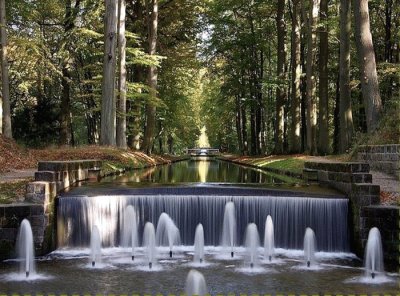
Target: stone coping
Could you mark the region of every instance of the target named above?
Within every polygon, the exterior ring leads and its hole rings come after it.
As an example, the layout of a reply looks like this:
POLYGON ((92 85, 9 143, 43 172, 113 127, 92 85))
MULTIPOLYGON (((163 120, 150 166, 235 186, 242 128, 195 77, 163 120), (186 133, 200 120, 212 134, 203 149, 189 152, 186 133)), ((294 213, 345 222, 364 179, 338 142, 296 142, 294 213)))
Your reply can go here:
POLYGON ((81 160, 59 161, 39 161, 38 164, 38 171, 66 171, 70 170, 87 169, 97 167, 101 167, 102 163, 102 161, 93 159, 94 160, 81 160))
POLYGON ((368 163, 362 162, 322 162, 308 161, 303 165, 307 169, 312 169, 317 170, 337 172, 352 173, 369 173, 370 169, 370 165, 368 163))

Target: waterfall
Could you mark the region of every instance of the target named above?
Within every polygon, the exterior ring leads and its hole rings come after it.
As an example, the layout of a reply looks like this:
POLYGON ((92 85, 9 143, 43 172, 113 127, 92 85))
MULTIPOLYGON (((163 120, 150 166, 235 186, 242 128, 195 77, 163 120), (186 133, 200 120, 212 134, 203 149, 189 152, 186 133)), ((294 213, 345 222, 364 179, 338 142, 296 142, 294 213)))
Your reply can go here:
POLYGON ((179 195, 167 194, 165 195, 105 195, 89 197, 85 196, 67 196, 59 198, 57 208, 58 247, 81 247, 88 246, 90 242, 90 232, 94 224, 99 226, 103 246, 118 246, 120 239, 120 230, 123 224, 125 211, 128 205, 132 205, 137 212, 139 237, 141 238, 145 222, 151 222, 156 225, 160 215, 164 212, 168 214, 180 230, 182 245, 193 245, 196 226, 201 222, 203 226, 205 237, 205 245, 219 245, 221 241, 223 220, 225 204, 231 201, 235 204, 235 214, 237 222, 235 234, 239 245, 243 245, 246 226, 250 223, 256 223, 260 233, 264 234, 266 217, 270 215, 274 221, 275 235, 275 248, 302 249, 304 232, 307 227, 311 227, 316 234, 318 251, 349 251, 348 227, 347 223, 348 215, 348 200, 344 198, 323 198, 287 196, 278 196, 214 195, 210 194, 198 195, 179 195))

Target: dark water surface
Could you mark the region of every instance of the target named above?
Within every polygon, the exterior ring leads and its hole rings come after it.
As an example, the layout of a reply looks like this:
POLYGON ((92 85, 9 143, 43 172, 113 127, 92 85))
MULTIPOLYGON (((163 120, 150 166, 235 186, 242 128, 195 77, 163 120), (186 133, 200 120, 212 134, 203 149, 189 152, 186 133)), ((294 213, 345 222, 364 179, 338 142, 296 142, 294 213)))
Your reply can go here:
POLYGON ((122 175, 103 178, 100 183, 81 183, 79 187, 73 187, 66 194, 79 195, 86 195, 91 196, 105 194, 114 194, 115 189, 125 190, 124 195, 127 189, 136 188, 152 188, 184 186, 187 187, 197 187, 205 185, 209 187, 214 186, 217 192, 219 185, 230 186, 237 186, 249 188, 268 188, 274 190, 281 190, 304 193, 340 196, 341 194, 334 190, 327 188, 322 188, 316 185, 305 184, 303 180, 264 171, 259 169, 251 168, 212 158, 207 158, 198 157, 170 164, 130 171, 122 175))
POLYGON ((97 294, 124 294, 129 295, 133 293, 156 295, 160 293, 165 295, 172 294, 178 295, 184 292, 186 276, 191 269, 195 268, 203 274, 207 283, 208 290, 212 295, 233 293, 237 295, 242 294, 310 294, 369 294, 378 293, 395 295, 398 290, 398 283, 399 277, 394 275, 386 275, 384 279, 387 283, 379 283, 382 279, 378 280, 373 283, 363 283, 362 272, 359 261, 344 255, 331 254, 319 260, 319 266, 314 270, 308 270, 302 261, 301 252, 288 252, 278 255, 279 262, 275 264, 269 264, 262 262, 252 270, 244 261, 243 250, 237 252, 234 261, 223 255, 225 251, 217 248, 206 250, 205 264, 201 265, 192 263, 193 254, 187 247, 174 251, 177 258, 169 259, 167 249, 159 255, 158 263, 151 272, 141 258, 140 251, 135 262, 130 261, 129 252, 116 249, 103 250, 104 256, 102 265, 97 268, 90 267, 87 256, 87 250, 83 250, 74 254, 63 252, 51 255, 47 260, 37 262, 37 269, 44 279, 29 281, 17 281, 18 275, 11 276, 14 280, 10 280, 10 274, 16 271, 15 262, 7 262, 0 267, 0 293, 16 293, 25 294, 30 293, 81 294, 86 293, 97 294))

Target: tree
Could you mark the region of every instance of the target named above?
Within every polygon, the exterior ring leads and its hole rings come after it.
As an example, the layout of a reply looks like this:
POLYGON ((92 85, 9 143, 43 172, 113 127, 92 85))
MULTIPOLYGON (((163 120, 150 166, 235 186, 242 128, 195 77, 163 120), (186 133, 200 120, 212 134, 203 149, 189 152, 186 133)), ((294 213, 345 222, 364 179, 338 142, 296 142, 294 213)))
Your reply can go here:
POLYGON ((308 27, 308 42, 306 71, 307 81, 307 90, 306 88, 307 95, 307 147, 308 153, 313 155, 317 153, 316 117, 317 117, 316 102, 316 86, 315 71, 316 49, 316 33, 318 22, 318 17, 320 0, 310 0, 309 10, 308 27))
POLYGON ((72 0, 67 0, 65 3, 65 17, 63 26, 64 28, 63 44, 64 50, 64 58, 62 64, 62 90, 60 114, 60 128, 59 143, 62 145, 69 145, 73 142, 73 138, 71 114, 71 85, 72 79, 71 68, 73 63, 72 59, 71 38, 71 32, 75 26, 74 23, 76 19, 77 15, 79 11, 81 1, 76 1, 74 7, 72 7, 72 0))
POLYGON ((119 55, 118 66, 118 72, 119 76, 118 80, 117 111, 117 121, 116 138, 117 146, 124 149, 127 148, 126 125, 126 93, 127 83, 126 60, 126 48, 125 25, 126 7, 125 0, 119 0, 118 7, 118 51, 119 55))
POLYGON ((382 111, 382 104, 379 87, 376 65, 374 49, 370 27, 368 0, 353 0, 353 5, 355 20, 355 35, 358 59, 360 67, 360 76, 362 92, 366 113, 367 128, 368 132, 373 132, 378 126, 382 111))
POLYGON ((1 67, 2 75, 1 73, 2 83, 2 103, 0 99, 0 105, 2 105, 2 110, 0 109, 0 130, 7 138, 12 138, 12 130, 10 104, 9 78, 8 69, 8 53, 7 34, 6 29, 7 25, 6 18, 6 13, 5 0, 0 0, 0 19, 1 49, 1 67))
POLYGON ((301 109, 301 91, 300 87, 301 77, 301 43, 300 20, 300 0, 292 0, 292 37, 291 41, 292 45, 291 47, 292 65, 292 89, 291 96, 292 94, 291 109, 291 125, 289 141, 289 146, 290 152, 295 153, 299 153, 301 150, 301 133, 300 135, 301 115, 300 113, 301 109))
POLYGON ((344 153, 350 146, 353 134, 353 123, 351 101, 350 76, 350 45, 351 23, 351 17, 350 0, 341 0, 340 7, 340 51, 339 74, 339 146, 339 152, 344 153))
POLYGON ((116 124, 116 115, 115 90, 115 78, 116 56, 116 44, 117 38, 116 34, 117 24, 117 4, 115 0, 105 0, 106 9, 105 16, 104 50, 103 71, 101 113, 101 132, 100 141, 102 145, 106 145, 115 146, 116 144, 115 130, 116 124))
MULTIPOLYGON (((149 92, 149 96, 150 94, 146 107, 146 125, 144 138, 142 148, 143 151, 150 154, 153 147, 155 129, 156 117, 156 110, 157 88, 157 68, 154 64, 149 67, 148 78, 149 92)), ((157 40, 158 18, 158 0, 152 0, 151 7, 152 5, 152 11, 150 19, 149 30, 149 35, 148 39, 149 43, 149 55, 153 56, 156 54, 157 40)))
POLYGON ((319 67, 319 101, 318 124, 319 129, 318 140, 318 153, 324 155, 328 154, 329 150, 329 133, 328 120, 329 122, 328 113, 328 54, 328 0, 320 0, 320 27, 319 34, 320 38, 319 51, 319 59, 318 63, 319 67))
POLYGON ((281 155, 284 151, 284 121, 285 115, 284 108, 287 100, 286 79, 286 25, 284 17, 285 13, 285 8, 286 0, 278 0, 277 11, 276 23, 277 27, 277 36, 278 40, 277 44, 278 48, 277 50, 278 54, 277 65, 277 76, 279 81, 279 85, 276 92, 276 116, 275 145, 275 152, 281 155))

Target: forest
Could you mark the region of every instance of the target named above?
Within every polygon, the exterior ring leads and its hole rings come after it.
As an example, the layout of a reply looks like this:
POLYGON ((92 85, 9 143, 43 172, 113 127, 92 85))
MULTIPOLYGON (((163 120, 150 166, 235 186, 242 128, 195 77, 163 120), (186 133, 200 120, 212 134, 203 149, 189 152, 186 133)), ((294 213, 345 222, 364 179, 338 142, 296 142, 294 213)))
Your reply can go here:
POLYGON ((176 154, 200 145, 197 141, 204 127, 211 146, 226 152, 249 155, 306 153, 313 155, 345 153, 374 133, 378 143, 399 143, 400 85, 400 0, 189 0, 0 0, 1 66, 0 133, 28 147, 95 145, 110 146, 158 154, 176 154))

